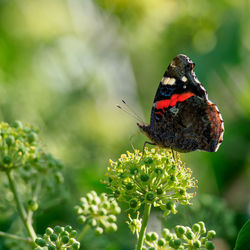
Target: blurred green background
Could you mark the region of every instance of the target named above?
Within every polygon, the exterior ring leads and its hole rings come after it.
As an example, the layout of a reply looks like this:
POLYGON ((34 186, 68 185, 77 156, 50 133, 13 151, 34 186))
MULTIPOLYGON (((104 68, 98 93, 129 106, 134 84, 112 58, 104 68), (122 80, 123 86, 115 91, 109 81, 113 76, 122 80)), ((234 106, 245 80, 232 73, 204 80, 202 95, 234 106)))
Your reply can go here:
MULTIPOLYGON (((152 102, 160 80, 170 61, 178 54, 183 53, 189 56, 196 64, 196 74, 207 90, 210 99, 218 105, 224 119, 225 127, 224 141, 217 153, 197 152, 182 154, 182 158, 193 171, 194 176, 199 180, 199 187, 193 208, 181 208, 177 217, 167 219, 163 223, 170 227, 179 223, 188 225, 201 219, 205 221, 209 228, 217 230, 216 249, 224 250, 232 249, 237 233, 250 214, 250 56, 249 1, 219 0, 93 0, 38 0, 10 1, 2 0, 0 4, 0 120, 10 122, 17 120, 30 123, 39 128, 42 138, 48 149, 65 164, 65 185, 70 198, 55 204, 50 209, 38 213, 36 227, 39 233, 47 226, 56 224, 76 223, 72 211, 80 196, 93 189, 100 193, 107 191, 99 180, 103 178, 110 158, 116 160, 120 154, 132 149, 128 137, 139 132, 134 119, 114 107, 124 99, 149 123, 152 102)), ((131 236, 125 223, 126 214, 122 214, 118 233, 97 238, 90 231, 82 244, 82 249, 123 249, 132 249, 136 238, 131 236)), ((154 211, 149 225, 150 230, 160 231, 160 212, 154 211)), ((133 138, 133 145, 140 150, 145 139, 144 135, 139 134, 133 138)), ((11 224, 9 217, 0 224, 1 230, 11 224)), ((2 238, 0 248, 5 249, 2 238)))

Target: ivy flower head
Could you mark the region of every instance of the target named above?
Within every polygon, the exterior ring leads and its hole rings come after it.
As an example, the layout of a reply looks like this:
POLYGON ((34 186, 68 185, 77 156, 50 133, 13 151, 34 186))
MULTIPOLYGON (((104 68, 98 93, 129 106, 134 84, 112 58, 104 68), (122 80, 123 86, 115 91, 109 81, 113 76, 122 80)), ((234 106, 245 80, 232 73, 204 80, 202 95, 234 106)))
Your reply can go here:
POLYGON ((38 247, 34 249, 36 250, 40 250, 44 249, 53 250, 59 249, 63 250, 70 249, 74 250, 80 249, 80 244, 81 243, 76 240, 77 233, 75 229, 74 231, 71 226, 62 227, 57 225, 53 228, 55 229, 49 228, 51 227, 46 228, 44 235, 41 237, 36 238, 35 242, 37 246, 38 247))
POLYGON ((7 123, 1 122, 0 125, 0 170, 4 170, 12 168, 18 168, 25 165, 28 161, 36 156, 37 152, 37 131, 32 127, 28 125, 24 125, 20 122, 14 122, 11 126, 7 123))
POLYGON ((78 217, 78 223, 88 223, 91 227, 95 228, 96 234, 102 234, 104 230, 108 232, 113 232, 117 230, 116 219, 117 221, 116 215, 120 213, 121 210, 114 198, 108 198, 106 193, 102 193, 99 197, 95 191, 90 191, 86 196, 81 198, 79 205, 75 206, 74 210, 78 217))
POLYGON ((181 161, 176 162, 173 158, 171 153, 163 149, 158 150, 154 149, 148 150, 146 147, 143 154, 137 150, 133 153, 128 152, 124 154, 115 162, 110 159, 110 165, 107 169, 108 171, 106 175, 109 179, 106 183, 112 191, 115 198, 119 201, 128 203, 131 209, 138 210, 142 204, 149 203, 156 207, 159 207, 165 211, 164 215, 177 212, 176 207, 176 203, 185 204, 190 204, 190 200, 195 194, 192 188, 196 187, 197 181, 192 176, 191 170, 185 167, 181 161))
POLYGON ((144 249, 154 249, 158 250, 165 249, 202 249, 213 250, 214 246, 211 240, 215 238, 216 232, 211 230, 206 233, 206 228, 204 222, 200 221, 200 222, 194 224, 191 228, 187 226, 177 225, 175 228, 175 232, 170 232, 170 230, 166 228, 162 229, 161 236, 154 232, 148 232, 145 238, 145 244, 148 246, 144 249))

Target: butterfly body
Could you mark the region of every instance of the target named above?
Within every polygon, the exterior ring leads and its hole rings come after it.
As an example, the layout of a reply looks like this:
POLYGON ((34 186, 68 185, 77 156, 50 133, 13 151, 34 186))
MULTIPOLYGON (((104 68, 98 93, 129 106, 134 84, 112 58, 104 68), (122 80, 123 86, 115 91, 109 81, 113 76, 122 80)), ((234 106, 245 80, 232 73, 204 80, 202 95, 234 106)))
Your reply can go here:
POLYGON ((148 136, 153 143, 161 147, 168 148, 181 152, 188 152, 198 150, 213 152, 217 151, 222 141, 224 129, 222 117, 216 105, 209 101, 206 90, 197 79, 193 69, 195 65, 186 55, 177 55, 173 60, 166 70, 158 88, 154 101, 151 114, 150 125, 138 124, 139 128, 148 136))

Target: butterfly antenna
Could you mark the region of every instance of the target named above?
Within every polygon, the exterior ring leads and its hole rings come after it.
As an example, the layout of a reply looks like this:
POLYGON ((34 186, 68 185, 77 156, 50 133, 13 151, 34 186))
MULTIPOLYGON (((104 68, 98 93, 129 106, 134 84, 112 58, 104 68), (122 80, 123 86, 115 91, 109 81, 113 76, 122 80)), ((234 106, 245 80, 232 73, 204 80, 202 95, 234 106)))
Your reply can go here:
POLYGON ((120 109, 124 112, 131 116, 138 121, 141 122, 141 120, 136 116, 135 115, 135 114, 128 111, 119 105, 116 105, 116 107, 120 109))
POLYGON ((134 116, 135 117, 137 117, 137 120, 144 124, 145 123, 141 117, 124 101, 126 100, 122 100, 123 104, 127 107, 128 111, 132 113, 134 116))

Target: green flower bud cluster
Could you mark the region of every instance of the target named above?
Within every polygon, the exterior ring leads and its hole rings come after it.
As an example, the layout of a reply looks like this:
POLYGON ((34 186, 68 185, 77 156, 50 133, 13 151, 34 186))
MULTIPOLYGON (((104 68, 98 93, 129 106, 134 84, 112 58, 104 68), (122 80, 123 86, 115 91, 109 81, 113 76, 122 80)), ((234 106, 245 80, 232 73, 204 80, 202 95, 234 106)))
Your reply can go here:
POLYGON ((53 229, 49 227, 46 229, 45 234, 41 237, 37 238, 35 241, 38 247, 34 249, 36 250, 43 249, 53 250, 60 249, 60 250, 67 249, 80 249, 80 242, 79 242, 75 239, 77 234, 76 230, 73 230, 71 226, 62 227, 60 226, 55 226, 54 229, 53 229))
POLYGON ((37 131, 32 127, 28 125, 24 125, 20 122, 14 122, 11 126, 7 123, 1 122, 0 125, 0 170, 5 171, 12 168, 18 168, 25 165, 27 162, 36 157, 37 151, 37 131))
POLYGON ((11 169, 18 169, 22 178, 27 182, 28 180, 33 179, 36 175, 45 174, 49 177, 53 176, 56 182, 59 183, 63 182, 63 178, 61 172, 62 167, 62 163, 54 158, 51 154, 45 153, 39 140, 37 133, 38 131, 29 125, 25 125, 18 121, 10 125, 4 122, 0 123, 0 170, 5 171, 11 169))
POLYGON ((27 181, 31 179, 36 179, 34 178, 38 175, 47 175, 46 179, 50 182, 63 183, 64 179, 62 174, 61 171, 63 167, 63 165, 60 161, 56 159, 49 153, 44 152, 40 147, 36 156, 36 157, 27 162, 21 172, 21 176, 27 181))
POLYGON ((192 228, 179 225, 175 226, 175 232, 171 234, 170 230, 165 228, 161 233, 161 238, 156 232, 151 232, 147 233, 145 239, 145 243, 149 248, 144 249, 152 249, 150 250, 156 249, 160 250, 161 249, 206 249, 211 250, 215 248, 211 240, 215 237, 216 233, 212 230, 207 232, 206 236, 201 236, 206 233, 206 228, 204 222, 201 221, 193 225, 192 228))
POLYGON ((104 231, 109 232, 113 232, 117 230, 116 220, 117 221, 116 215, 120 213, 121 210, 114 198, 108 198, 106 193, 102 193, 99 197, 95 191, 91 191, 84 197, 80 198, 80 204, 74 207, 74 211, 78 216, 78 222, 82 224, 83 223, 88 223, 91 227, 95 228, 96 235, 101 235, 104 231))
POLYGON ((119 201, 126 201, 131 209, 138 210, 143 203, 149 203, 156 207, 160 207, 164 211, 164 216, 168 215, 170 212, 177 213, 176 206, 178 202, 184 205, 190 204, 190 199, 194 197, 195 193, 192 188, 196 187, 197 181, 191 176, 192 174, 191 170, 185 167, 181 161, 175 162, 171 153, 163 149, 158 150, 154 149, 148 150, 146 147, 143 154, 137 150, 133 153, 127 152, 127 154, 123 154, 117 162, 110 161, 110 165, 107 169, 108 171, 106 175, 109 180, 105 182, 113 192, 114 197, 119 201))

